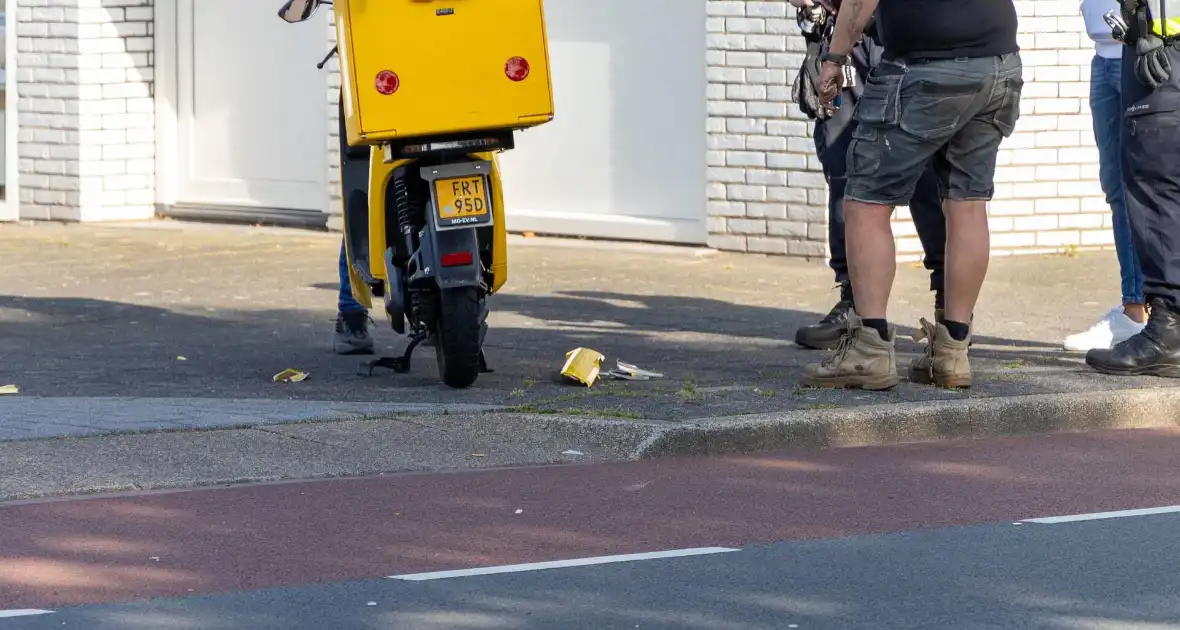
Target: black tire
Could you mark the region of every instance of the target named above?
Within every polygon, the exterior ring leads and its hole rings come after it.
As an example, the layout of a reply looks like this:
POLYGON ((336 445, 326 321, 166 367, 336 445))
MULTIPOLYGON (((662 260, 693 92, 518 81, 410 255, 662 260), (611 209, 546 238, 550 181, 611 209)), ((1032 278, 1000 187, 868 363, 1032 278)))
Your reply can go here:
POLYGON ((477 379, 480 372, 481 332, 481 298, 479 290, 473 286, 441 290, 437 326, 438 336, 435 347, 440 379, 451 388, 462 389, 471 386, 477 379))

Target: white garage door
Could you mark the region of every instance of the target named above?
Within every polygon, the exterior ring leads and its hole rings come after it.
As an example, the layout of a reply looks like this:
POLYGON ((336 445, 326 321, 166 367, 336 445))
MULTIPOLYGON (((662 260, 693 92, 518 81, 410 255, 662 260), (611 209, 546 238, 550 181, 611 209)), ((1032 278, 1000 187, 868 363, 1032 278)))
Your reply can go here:
POLYGON ((507 216, 510 229, 572 235, 702 243, 706 236, 706 12, 704 0, 547 0, 546 7, 556 111, 554 122, 518 135, 516 150, 503 155, 507 216))
POLYGON ((183 206, 234 207, 247 216, 252 212, 305 212, 322 216, 327 204, 327 86, 325 74, 314 67, 327 50, 327 28, 322 13, 309 22, 290 26, 276 17, 280 0, 178 0, 176 18, 176 203, 183 206))

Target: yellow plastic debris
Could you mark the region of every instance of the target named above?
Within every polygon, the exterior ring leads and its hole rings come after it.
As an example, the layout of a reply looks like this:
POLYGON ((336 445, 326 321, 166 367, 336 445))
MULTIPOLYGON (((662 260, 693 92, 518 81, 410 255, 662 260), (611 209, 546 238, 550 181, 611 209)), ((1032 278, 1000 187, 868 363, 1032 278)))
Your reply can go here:
POLYGON ((599 376, 601 362, 605 357, 599 352, 584 348, 577 348, 567 353, 567 359, 560 373, 565 377, 573 379, 584 384, 588 387, 592 386, 599 376))
POLYGON ((292 368, 284 370, 273 377, 273 382, 283 382, 296 383, 301 382, 307 379, 309 375, 306 373, 292 368))
POLYGON ((187 357, 183 356, 177 356, 177 360, 180 361, 187 361, 187 357))
POLYGON ((19 394, 19 388, 15 384, 10 384, 8 385, 0 386, 0 395, 4 395, 19 394))

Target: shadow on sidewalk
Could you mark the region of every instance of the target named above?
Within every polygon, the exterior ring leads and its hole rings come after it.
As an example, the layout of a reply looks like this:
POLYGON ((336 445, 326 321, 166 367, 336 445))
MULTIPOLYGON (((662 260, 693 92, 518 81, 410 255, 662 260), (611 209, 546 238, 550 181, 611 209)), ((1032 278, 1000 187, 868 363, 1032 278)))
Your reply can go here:
MULTIPOLYGON (((365 357, 338 357, 331 353, 332 312, 288 309, 189 311, 84 298, 30 298, 0 295, 0 381, 17 383, 25 395, 257 398, 279 398, 383 402, 449 402, 499 404, 537 412, 606 413, 619 417, 672 419, 977 396, 1001 396, 1141 386, 1143 379, 1109 380, 1084 370, 1076 357, 1068 357, 1046 344, 984 336, 973 351, 976 388, 961 394, 907 383, 887 393, 801 390, 798 386, 802 366, 826 356, 791 344, 795 328, 816 321, 816 313, 740 305, 693 297, 635 295, 618 292, 573 292, 549 296, 496 295, 487 349, 494 373, 483 375, 474 388, 458 392, 439 385, 432 348, 421 348, 414 356, 414 371, 402 376, 378 370, 372 378, 357 377, 356 370, 365 357), (619 359, 667 374, 666 380, 641 383, 603 381, 591 389, 565 384, 557 374, 566 352, 581 345, 605 353, 607 369, 619 359), (270 377, 291 366, 311 373, 311 379, 299 384, 275 384, 270 377)), ((381 321, 374 333, 384 354, 398 354, 403 344, 381 321)), ((903 336, 913 329, 899 330, 899 368, 904 374, 909 354, 920 354, 922 346, 903 336)))
MULTIPOLYGON (((793 340, 796 329, 817 322, 817 314, 796 310, 736 305, 718 300, 690 297, 637 295, 591 291, 572 291, 550 296, 501 295, 494 298, 495 309, 512 311, 531 318, 569 325, 584 325, 587 321, 619 323, 625 331, 653 333, 666 332, 686 332, 725 336, 737 339, 755 339, 779 342, 793 340)), ((1041 350, 1047 353, 1059 352, 1060 345, 988 336, 975 336, 976 344, 1041 350)), ((897 328, 898 339, 903 343, 918 329, 900 324, 897 328)))

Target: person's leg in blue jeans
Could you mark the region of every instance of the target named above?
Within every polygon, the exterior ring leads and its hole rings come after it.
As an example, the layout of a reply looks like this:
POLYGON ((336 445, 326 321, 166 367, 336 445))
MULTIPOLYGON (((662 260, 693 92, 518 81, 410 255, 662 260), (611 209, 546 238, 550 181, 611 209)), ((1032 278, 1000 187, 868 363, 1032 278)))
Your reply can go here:
POLYGON ((367 310, 361 304, 357 302, 352 293, 351 286, 351 280, 348 268, 346 249, 344 239, 342 239, 339 258, 339 280, 338 313, 345 313, 363 311, 367 310))
MULTIPOLYGON (((342 238, 339 260, 338 313, 335 328, 334 350, 338 355, 373 354, 375 344, 368 331, 369 314, 367 310, 353 298, 344 240, 347 235, 342 238)), ((342 174, 342 197, 346 205, 354 190, 367 186, 368 160, 368 149, 350 151, 344 126, 343 109, 340 105, 340 146, 342 174)))
POLYGON ((1112 309, 1090 329, 1070 336, 1065 340, 1064 347, 1069 350, 1086 351, 1095 348, 1109 348, 1142 331, 1146 317, 1142 274, 1134 245, 1124 193, 1121 163, 1121 130, 1123 109, 1121 95, 1121 59, 1106 58, 1096 55, 1092 62, 1090 101, 1095 139, 1099 153, 1101 186, 1112 212, 1115 247, 1120 269, 1122 303, 1112 309))
POLYGON ((338 313, 335 328, 334 351, 338 354, 348 355, 361 354, 372 354, 374 350, 374 342, 368 331, 369 313, 353 296, 344 242, 342 238, 339 261, 338 313))

